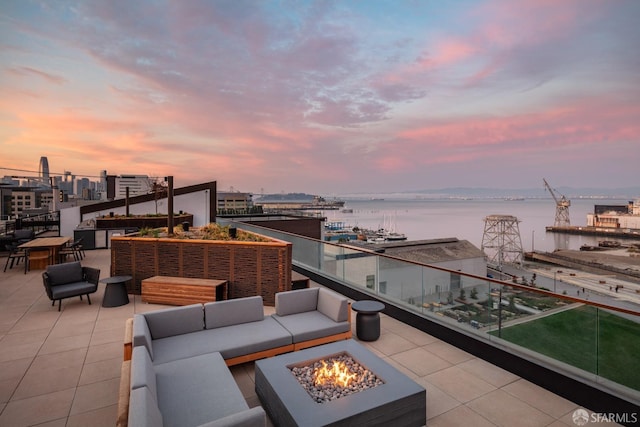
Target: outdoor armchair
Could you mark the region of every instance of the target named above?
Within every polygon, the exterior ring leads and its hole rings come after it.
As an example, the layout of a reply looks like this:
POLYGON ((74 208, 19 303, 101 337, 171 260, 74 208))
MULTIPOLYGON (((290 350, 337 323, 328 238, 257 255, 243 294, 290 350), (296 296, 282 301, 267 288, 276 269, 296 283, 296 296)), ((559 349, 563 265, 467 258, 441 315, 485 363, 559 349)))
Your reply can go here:
POLYGON ((89 305, 91 302, 89 294, 97 292, 100 273, 99 269, 88 267, 82 267, 80 262, 71 262, 62 264, 50 265, 42 275, 44 285, 47 295, 54 305, 57 300, 59 303, 59 312, 61 309, 61 300, 67 298, 79 296, 82 301, 82 295, 86 295, 89 305))

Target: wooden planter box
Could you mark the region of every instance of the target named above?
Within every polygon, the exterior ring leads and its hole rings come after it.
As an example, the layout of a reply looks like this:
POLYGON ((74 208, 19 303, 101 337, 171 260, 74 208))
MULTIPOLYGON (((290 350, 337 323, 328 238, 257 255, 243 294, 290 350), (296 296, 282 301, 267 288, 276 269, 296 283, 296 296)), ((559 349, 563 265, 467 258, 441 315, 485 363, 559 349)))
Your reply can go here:
MULTIPOLYGON (((162 216, 149 217, 139 216, 131 216, 129 217, 112 217, 96 218, 96 228, 99 229, 136 228, 140 229, 145 228, 156 228, 167 227, 168 221, 168 216, 162 216)), ((186 221, 193 225, 193 214, 186 214, 180 215, 178 214, 173 217, 174 226, 181 224, 186 221)))
POLYGON ((229 297, 234 298, 261 295, 266 305, 275 305, 275 293, 291 290, 292 243, 273 239, 269 242, 224 241, 116 236, 111 238, 111 275, 131 275, 133 279, 127 284, 129 293, 140 294, 142 280, 155 276, 167 276, 227 280, 229 297))

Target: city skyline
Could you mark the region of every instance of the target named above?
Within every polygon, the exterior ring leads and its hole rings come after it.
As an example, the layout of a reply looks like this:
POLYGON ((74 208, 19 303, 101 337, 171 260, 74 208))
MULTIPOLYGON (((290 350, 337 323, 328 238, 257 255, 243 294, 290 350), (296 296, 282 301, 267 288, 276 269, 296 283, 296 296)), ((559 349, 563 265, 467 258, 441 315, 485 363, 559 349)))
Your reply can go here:
POLYGON ((632 0, 494 1, 425 2, 421 1, 321 2, 226 1, 158 4, 144 1, 119 5, 109 2, 64 2, 37 4, 12 0, 0 6, 1 64, 3 97, 0 103, 0 167, 37 171, 40 156, 48 157, 51 172, 73 171, 76 176, 96 176, 102 169, 116 175, 174 176, 178 186, 216 180, 221 191, 231 187, 253 193, 305 192, 324 194, 402 191, 459 187, 538 188, 544 176, 556 187, 620 188, 638 186, 637 165, 640 154, 640 29, 636 24, 640 3, 632 0))

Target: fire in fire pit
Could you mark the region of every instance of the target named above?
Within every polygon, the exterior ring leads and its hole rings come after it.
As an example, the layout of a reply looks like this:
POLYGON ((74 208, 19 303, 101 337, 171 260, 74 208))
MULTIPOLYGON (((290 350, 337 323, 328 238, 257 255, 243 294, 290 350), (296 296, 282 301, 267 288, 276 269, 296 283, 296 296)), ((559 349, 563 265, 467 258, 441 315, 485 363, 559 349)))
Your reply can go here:
POLYGON ((304 365, 290 367, 291 372, 316 403, 324 403, 383 384, 385 383, 371 371, 359 363, 347 353, 343 353, 313 362, 308 362, 304 365))

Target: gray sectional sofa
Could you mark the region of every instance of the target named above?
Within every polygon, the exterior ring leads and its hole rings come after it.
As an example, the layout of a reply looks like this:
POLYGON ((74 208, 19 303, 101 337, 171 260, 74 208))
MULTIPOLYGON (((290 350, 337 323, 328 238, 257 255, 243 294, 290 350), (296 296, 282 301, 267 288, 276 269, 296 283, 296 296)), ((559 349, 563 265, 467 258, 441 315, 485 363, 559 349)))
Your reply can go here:
POLYGON ((323 288, 309 288, 276 294, 276 314, 265 316, 262 297, 258 296, 171 308, 135 315, 133 321, 132 339, 133 353, 130 368, 128 422, 130 426, 172 425, 189 426, 244 426, 265 425, 266 417, 261 407, 249 409, 227 366, 238 364, 329 342, 351 338, 350 307, 345 297, 323 288))

